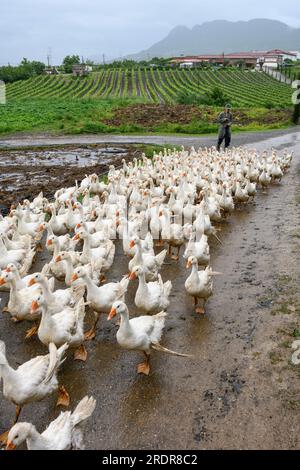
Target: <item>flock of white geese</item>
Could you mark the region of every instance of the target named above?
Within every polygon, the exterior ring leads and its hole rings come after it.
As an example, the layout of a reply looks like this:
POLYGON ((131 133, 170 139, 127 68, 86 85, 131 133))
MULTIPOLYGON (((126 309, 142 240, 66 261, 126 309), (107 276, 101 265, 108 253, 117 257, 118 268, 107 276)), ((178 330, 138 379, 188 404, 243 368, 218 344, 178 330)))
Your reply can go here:
POLYGON ((176 262, 181 254, 186 259, 187 276, 185 284, 186 293, 194 299, 195 311, 201 315, 205 313, 205 305, 213 291, 213 276, 219 274, 212 269, 210 261, 209 237, 215 237, 219 240, 216 225, 233 212, 237 205, 245 204, 253 199, 259 186, 264 190, 272 183, 280 180, 290 166, 292 155, 286 152, 280 155, 274 150, 260 153, 255 150, 236 148, 220 153, 213 148, 182 150, 166 150, 147 159, 145 155, 128 163, 124 159, 122 168, 110 167, 106 181, 95 174, 85 177, 80 184, 58 190, 50 202, 41 193, 32 201, 26 200, 12 208, 6 217, 0 216, 0 289, 9 291, 8 305, 2 310, 9 312, 13 321, 32 322, 26 338, 36 334, 49 353, 34 358, 14 369, 7 360, 5 343, 0 340, 0 378, 3 384, 3 396, 17 407, 14 426, 0 437, 9 450, 26 441, 28 449, 68 449, 83 446, 79 424, 93 413, 96 403, 93 397, 83 397, 73 412, 62 412, 41 434, 32 423, 17 422, 23 406, 43 399, 59 390, 58 404, 69 406, 69 394, 59 383, 57 373, 68 351, 72 349, 76 360, 87 361, 86 341, 95 337, 100 314, 106 314, 109 321, 117 316, 117 341, 123 349, 141 351, 145 361, 138 365, 138 373, 149 375, 151 350, 182 356, 187 356, 165 348, 160 343, 166 319, 172 282, 164 278, 163 267, 167 255, 176 262), (106 282, 106 274, 113 266, 115 255, 115 242, 118 238, 122 244, 124 253, 129 258, 128 271, 118 282, 106 282), (129 283, 136 279, 135 305, 143 314, 132 319, 125 302, 129 283), (29 274, 37 253, 45 248, 51 252, 52 258, 41 271, 29 274), (89 309, 93 312, 94 322, 91 330, 84 332, 85 313, 89 309), (64 281, 65 289, 56 289, 55 280, 64 281))

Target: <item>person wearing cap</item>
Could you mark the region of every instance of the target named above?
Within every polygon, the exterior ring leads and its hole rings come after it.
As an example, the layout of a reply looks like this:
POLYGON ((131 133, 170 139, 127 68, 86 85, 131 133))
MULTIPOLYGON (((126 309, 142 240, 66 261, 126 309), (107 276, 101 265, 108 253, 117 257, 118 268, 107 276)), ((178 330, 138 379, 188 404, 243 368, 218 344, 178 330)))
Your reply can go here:
POLYGON ((221 146, 224 139, 225 139, 225 149, 229 147, 230 146, 231 138, 231 127, 233 119, 233 117, 231 111, 231 106, 230 104, 226 104, 224 108, 224 111, 219 114, 218 118, 218 122, 220 125, 218 139, 217 150, 220 151, 221 146))

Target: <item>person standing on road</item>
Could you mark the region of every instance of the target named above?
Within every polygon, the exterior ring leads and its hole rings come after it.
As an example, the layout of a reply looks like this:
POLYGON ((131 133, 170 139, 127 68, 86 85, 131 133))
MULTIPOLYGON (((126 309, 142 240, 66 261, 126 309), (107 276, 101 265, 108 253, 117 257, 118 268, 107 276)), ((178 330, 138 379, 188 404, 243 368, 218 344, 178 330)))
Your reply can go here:
POLYGON ((225 149, 229 147, 230 146, 231 138, 231 127, 233 119, 233 117, 231 111, 231 106, 230 104, 226 104, 224 108, 224 111, 219 114, 218 118, 218 122, 220 125, 218 139, 217 150, 220 151, 221 146, 224 139, 225 139, 225 149))

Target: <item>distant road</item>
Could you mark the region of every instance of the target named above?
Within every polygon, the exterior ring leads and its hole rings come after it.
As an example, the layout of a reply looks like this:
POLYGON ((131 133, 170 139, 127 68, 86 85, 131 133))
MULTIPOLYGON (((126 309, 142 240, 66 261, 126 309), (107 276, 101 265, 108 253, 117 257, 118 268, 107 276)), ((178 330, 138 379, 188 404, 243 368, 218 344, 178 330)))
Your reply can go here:
MULTIPOLYGON (((158 144, 163 145, 167 144, 176 145, 183 145, 187 147, 211 146, 216 144, 216 135, 202 136, 166 135, 122 135, 100 134, 53 136, 47 134, 21 135, 8 137, 0 140, 0 148, 5 149, 28 147, 34 147, 60 145, 77 145, 100 144, 158 144)), ((233 134, 232 144, 237 146, 249 144, 295 133, 300 130, 299 126, 287 129, 259 132, 242 132, 233 134)))

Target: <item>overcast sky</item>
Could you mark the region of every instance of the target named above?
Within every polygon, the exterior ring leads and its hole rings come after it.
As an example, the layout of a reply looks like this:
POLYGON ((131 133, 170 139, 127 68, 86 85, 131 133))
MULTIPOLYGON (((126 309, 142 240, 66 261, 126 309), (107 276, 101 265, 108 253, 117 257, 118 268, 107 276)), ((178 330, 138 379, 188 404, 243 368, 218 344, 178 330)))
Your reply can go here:
POLYGON ((266 18, 275 19, 285 22, 291 26, 300 27, 300 0, 252 0, 249 7, 239 0, 104 0, 0 0, 0 64, 17 63, 24 57, 46 61, 48 49, 52 48, 52 62, 58 64, 66 54, 75 53, 85 57, 96 55, 100 57, 104 53, 109 57, 115 57, 137 52, 150 46, 165 36, 175 26, 181 24, 190 27, 213 19, 242 20, 257 18, 266 18))

